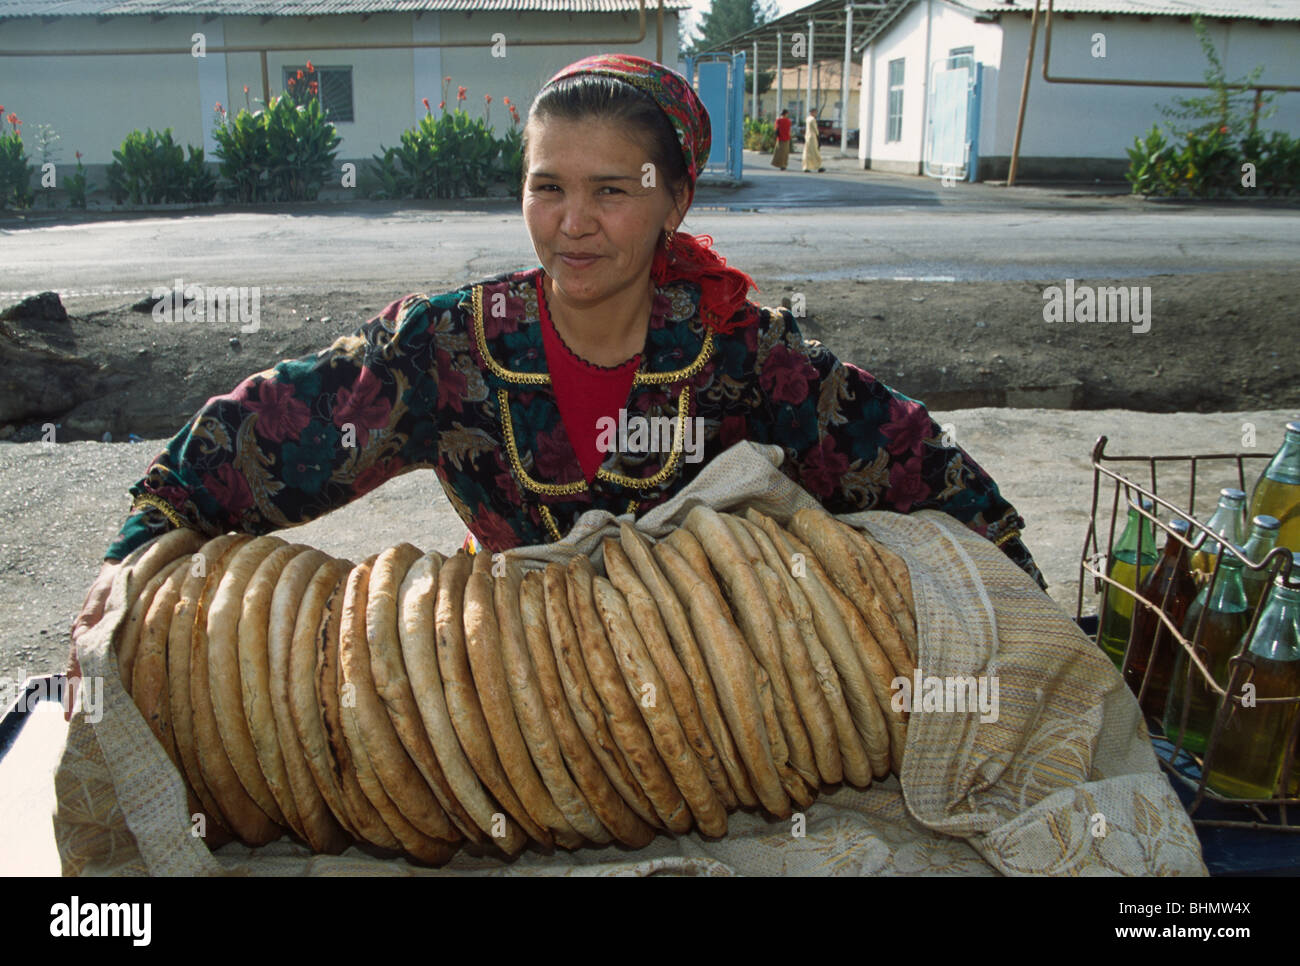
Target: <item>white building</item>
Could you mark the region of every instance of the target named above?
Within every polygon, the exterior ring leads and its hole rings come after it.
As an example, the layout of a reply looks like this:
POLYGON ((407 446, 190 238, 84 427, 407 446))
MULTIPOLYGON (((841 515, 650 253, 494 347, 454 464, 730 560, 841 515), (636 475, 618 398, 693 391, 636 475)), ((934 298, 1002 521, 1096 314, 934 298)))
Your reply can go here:
POLYGON ((201 146, 213 162, 215 103, 235 111, 263 95, 263 47, 299 46, 295 50, 271 49, 265 53, 265 74, 271 95, 284 91, 286 79, 309 61, 321 72, 323 104, 333 112, 341 139, 337 161, 365 162, 425 116, 424 97, 436 112, 446 75, 451 77, 448 108, 456 108, 457 86, 467 87, 466 109, 478 116, 488 107, 490 122, 501 135, 511 122, 502 98, 509 97, 523 117, 540 86, 563 66, 592 53, 614 51, 638 54, 678 67, 678 11, 689 7, 689 0, 648 0, 5 0, 0 5, 0 104, 21 118, 29 160, 39 163, 34 140, 37 124, 49 124, 60 136, 55 160, 65 172, 79 150, 95 184, 104 185, 103 169, 130 130, 171 128, 176 143, 201 146), (442 42, 444 47, 359 49, 355 44, 442 42), (176 54, 102 54, 110 50, 173 49, 176 54), (220 47, 249 47, 248 52, 212 52, 220 47), (201 33, 207 56, 194 56, 201 33), (21 51, 43 52, 40 56, 12 56, 21 51))
MULTIPOLYGON (((980 103, 977 180, 1005 179, 1012 151, 1031 25, 1032 0, 910 0, 892 21, 867 38, 862 61, 868 88, 861 102, 859 156, 865 168, 922 174, 928 118, 926 65, 966 52, 984 67, 980 103)), ((1052 26, 1050 72, 1053 77, 1150 81, 1202 81, 1207 63, 1190 21, 1190 13, 1202 13, 1230 81, 1264 64, 1263 84, 1300 85, 1300 3, 1295 0, 1055 0, 1052 26)), ((1120 178, 1128 165, 1126 150, 1156 122, 1167 123, 1159 108, 1177 96, 1205 95, 1205 89, 1046 83, 1041 72, 1046 38, 1044 18, 1040 21, 1018 164, 1018 177, 1029 179, 1120 178)), ((1300 135, 1300 92, 1280 94, 1275 115, 1261 126, 1300 135)))

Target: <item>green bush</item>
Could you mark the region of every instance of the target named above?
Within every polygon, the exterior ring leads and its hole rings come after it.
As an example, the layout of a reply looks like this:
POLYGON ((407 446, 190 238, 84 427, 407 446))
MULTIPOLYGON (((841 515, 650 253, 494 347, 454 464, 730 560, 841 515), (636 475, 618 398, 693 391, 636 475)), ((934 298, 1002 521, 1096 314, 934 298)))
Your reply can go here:
POLYGON ((775 150, 776 138, 776 130, 773 122, 746 118, 744 122, 744 148, 762 153, 771 153, 775 150))
POLYGON ((1130 160, 1126 176, 1136 195, 1209 198, 1263 194, 1273 196, 1300 193, 1300 141, 1280 131, 1251 133, 1237 141, 1225 127, 1208 133, 1188 132, 1181 146, 1168 141, 1155 125, 1145 139, 1135 138, 1134 146, 1127 150, 1130 160), (1248 163, 1255 165, 1255 186, 1246 185, 1243 166, 1248 163))
POLYGON ((400 146, 381 148, 384 154, 374 156, 375 173, 381 186, 374 196, 385 198, 448 199, 485 194, 489 184, 508 171, 521 169, 522 152, 519 143, 510 135, 500 141, 495 138, 484 119, 472 119, 464 109, 442 113, 436 120, 429 112, 416 127, 402 132, 400 146))
POLYGON ((515 125, 500 141, 500 177, 504 179, 514 198, 522 200, 522 188, 524 179, 523 162, 522 129, 515 125))
POLYGON ((170 127, 159 133, 150 128, 143 132, 136 130, 128 135, 120 148, 112 152, 115 160, 108 168, 108 189, 115 203, 120 204, 129 199, 132 205, 167 203, 205 203, 212 200, 216 192, 216 181, 206 167, 202 149, 189 146, 188 161, 182 147, 173 141, 170 127))
POLYGON ((69 197, 69 207, 86 209, 86 194, 88 189, 86 173, 81 160, 81 151, 76 151, 76 158, 77 172, 67 178, 66 185, 69 197))
POLYGON ((267 201, 271 197, 269 149, 263 128, 262 111, 254 113, 242 108, 232 121, 223 112, 218 110, 219 122, 213 131, 217 146, 214 153, 219 160, 219 173, 224 180, 220 189, 224 200, 251 203, 267 201))
POLYGON ((7 208, 19 209, 30 207, 35 198, 29 185, 37 167, 28 163, 21 136, 21 122, 13 112, 5 118, 0 108, 0 125, 7 120, 10 132, 0 134, 0 209, 7 208))
POLYGON ((219 109, 219 123, 214 133, 221 174, 226 182, 220 189, 226 199, 247 203, 315 200, 334 168, 340 138, 333 124, 326 121, 318 97, 292 94, 273 96, 267 109, 254 112, 242 108, 233 119, 219 109))

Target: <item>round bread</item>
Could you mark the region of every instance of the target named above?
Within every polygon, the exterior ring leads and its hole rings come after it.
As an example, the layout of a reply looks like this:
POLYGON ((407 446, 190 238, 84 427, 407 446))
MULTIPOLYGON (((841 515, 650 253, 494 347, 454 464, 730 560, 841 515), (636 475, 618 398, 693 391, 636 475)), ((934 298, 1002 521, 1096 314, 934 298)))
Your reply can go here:
MULTIPOLYGON (((486 792, 460 744, 448 711, 439 669, 435 641, 435 611, 444 560, 434 552, 413 563, 399 590, 400 623, 399 628, 402 653, 410 684, 425 730, 454 797, 473 821, 473 831, 462 829, 473 842, 484 842, 491 836, 499 807, 486 792)), ((507 819, 499 825, 505 834, 490 840, 509 855, 517 854, 527 843, 527 837, 514 821, 507 819)))
POLYGON ((231 546, 221 558, 207 563, 207 576, 196 600, 192 626, 189 669, 190 699, 193 716, 195 748, 202 778, 232 832, 244 843, 251 846, 263 845, 279 837, 283 830, 260 806, 246 790, 229 758, 222 740, 211 695, 208 627, 211 609, 227 568, 254 541, 248 540, 231 546))
POLYGON ((798 582, 809 600, 820 639, 832 657, 857 728, 865 746, 876 778, 889 774, 890 752, 894 726, 889 723, 891 715, 889 683, 893 676, 878 680, 878 674, 892 669, 856 609, 845 599, 822 569, 815 554, 795 537, 770 519, 756 513, 758 523, 772 539, 787 567, 794 571, 794 554, 801 554, 802 567, 798 582))
POLYGON ((265 558, 251 577, 243 596, 236 644, 240 687, 240 703, 261 775, 285 818, 287 826, 303 841, 307 838, 292 791, 282 753, 271 698, 268 638, 272 605, 276 587, 286 567, 298 556, 312 549, 302 544, 292 544, 277 549, 265 558))
POLYGON ((649 799, 637 781, 610 731, 605 711, 593 687, 582 656, 582 648, 570 606, 567 574, 562 564, 552 563, 543 570, 543 587, 548 633, 561 684, 570 710, 591 751, 612 785, 635 814, 652 828, 663 827, 649 799))
MULTIPOLYGON (((593 812, 566 769, 554 730, 551 724, 525 639, 520 598, 522 575, 517 562, 507 561, 504 573, 491 581, 499 635, 500 655, 505 684, 519 728, 533 762, 550 798, 580 839, 600 844, 608 844, 611 836, 593 812)), ((557 843, 564 844, 559 829, 555 829, 557 843)))
MULTIPOLYGON (((210 697, 220 736, 228 756, 245 789, 263 811, 281 826, 293 828, 270 789, 262 770, 244 713, 239 663, 239 639, 244 593, 261 564, 274 555, 275 575, 282 569, 288 544, 278 537, 268 535, 258 537, 237 551, 230 560, 213 599, 207 620, 210 697)), ((261 631, 263 648, 265 631, 263 624, 261 631)))
POLYGON ((646 539, 631 525, 624 523, 620 525, 620 545, 657 607, 677 658, 693 690, 703 721, 728 781, 729 788, 725 790, 715 785, 728 810, 737 806, 754 807, 759 805, 718 702, 718 697, 681 600, 657 563, 646 539))
MULTIPOLYGON (((513 818, 532 839, 547 849, 555 843, 552 834, 533 819, 516 794, 497 755, 472 676, 465 637, 463 613, 466 587, 472 566, 469 556, 461 551, 445 563, 440 573, 435 619, 436 652, 448 711, 461 746, 482 782, 504 810, 500 815, 503 819, 513 818)), ((508 822, 493 821, 498 831, 509 829, 508 822)))
POLYGON ((129 690, 132 685, 132 666, 134 659, 134 650, 138 643, 139 625, 144 616, 143 611, 136 613, 134 606, 141 593, 164 566, 180 558, 195 553, 205 542, 203 535, 191 528, 178 528, 165 532, 132 551, 120 563, 120 571, 128 574, 126 609, 129 616, 117 632, 116 651, 118 668, 124 687, 129 690))
POLYGON ((251 539, 248 535, 227 534, 206 542, 192 557, 169 628, 167 665, 168 679, 169 716, 183 776, 207 817, 208 834, 206 841, 214 847, 213 830, 218 829, 228 842, 229 827, 203 777, 196 750, 193 707, 190 696, 191 680, 190 665, 195 613, 209 570, 230 551, 251 539))
POLYGON ((422 848, 421 838, 455 841, 460 838, 398 739, 376 691, 371 670, 367 630, 368 593, 371 574, 382 553, 372 562, 363 563, 350 572, 346 587, 340 633, 339 675, 341 720, 357 770, 359 785, 409 853, 424 858, 420 851, 412 851, 412 843, 422 848), (408 825, 420 834, 419 838, 408 835, 408 825))
POLYGON ((627 687, 595 606, 594 595, 594 569, 586 557, 575 557, 567 567, 569 602, 588 675, 610 721, 610 731, 634 775, 668 830, 676 834, 688 832, 693 825, 690 809, 663 761, 627 687))
MULTIPOLYGON (((823 510, 807 508, 792 516, 789 529, 816 553, 828 574, 845 597, 856 606, 892 666, 891 680, 895 676, 912 677, 915 666, 885 597, 877 587, 874 575, 852 534, 852 529, 838 522, 823 510)), ((885 584, 892 590, 892 583, 886 579, 885 584)), ((895 604, 902 608, 901 596, 895 604)))
MULTIPOLYGON (((143 585, 131 603, 123 629, 119 632, 117 656, 119 673, 127 694, 132 694, 134 667, 146 615, 155 596, 170 574, 178 567, 185 563, 187 558, 179 557, 164 563, 143 585)), ((135 582, 138 578, 134 573, 130 579, 135 582)))
POLYGON ((752 520, 744 519, 745 524, 771 570, 781 581, 794 612, 796 626, 799 630, 831 717, 841 758, 843 778, 860 787, 869 786, 872 780, 871 763, 848 708, 842 686, 833 661, 818 636, 811 605, 798 581, 793 577, 768 534, 752 520))
POLYGON ((654 830, 637 816, 613 787, 584 737, 566 698, 549 637, 543 576, 540 572, 532 571, 524 576, 520 589, 520 608, 526 643, 543 703, 548 712, 558 744, 572 777, 596 816, 614 838, 632 848, 642 848, 654 838, 654 830))
MULTIPOLYGON (((289 648, 288 696, 294 736, 317 792, 325 803, 330 814, 351 839, 365 838, 354 825, 346 800, 338 764, 331 749, 325 726, 325 697, 318 692, 318 668, 322 664, 329 639, 329 603, 354 565, 349 561, 328 558, 311 574, 295 616, 289 648)), ((306 789, 295 799, 302 802, 310 799, 310 792, 306 789)))
POLYGON ((918 659, 918 645, 915 615, 915 604, 909 570, 902 558, 865 531, 850 528, 853 536, 869 559, 873 553, 880 569, 873 569, 873 574, 885 573, 896 594, 897 607, 901 605, 901 610, 894 610, 895 617, 905 642, 908 646, 910 656, 914 662, 918 659))
POLYGON ((466 586, 463 608, 466 647, 477 693, 498 757, 514 791, 535 822, 551 830, 558 845, 572 849, 581 844, 581 839, 556 806, 535 768, 515 716, 501 657, 500 633, 493 597, 493 579, 489 576, 491 554, 481 553, 476 556, 466 586))
MULTIPOLYGON (((417 547, 404 543, 380 553, 371 576, 366 611, 366 624, 370 663, 375 689, 398 739, 458 834, 480 843, 483 836, 471 817, 458 802, 426 733, 410 683, 402 652, 399 592, 415 563, 428 559, 417 547)), ((427 628, 428 642, 432 644, 432 603, 430 599, 427 628)))
POLYGON ((189 574, 188 558, 182 557, 168 565, 168 577, 155 595, 144 620, 134 666, 131 695, 146 722, 179 769, 179 758, 170 722, 167 667, 167 646, 172 616, 179 599, 180 589, 189 574))
POLYGON ((624 598, 606 578, 596 577, 593 582, 594 599, 597 612, 629 693, 639 698, 634 702, 646 724, 655 746, 677 789, 688 805, 701 832, 718 838, 727 831, 727 814, 681 726, 665 683, 652 660, 624 598))
MULTIPOLYGON (((814 788, 819 782, 817 763, 782 658, 782 646, 775 617, 766 593, 730 529, 715 510, 698 503, 687 516, 684 526, 699 539, 716 571, 720 575, 732 612, 758 663, 769 676, 775 709, 788 750, 790 764, 803 779, 814 788)), ((774 759, 779 765, 783 759, 774 746, 774 759)))
MULTIPOLYGON (((384 818, 360 786, 357 769, 344 729, 341 712, 339 662, 340 633, 345 595, 352 568, 345 573, 328 598, 318 632, 318 644, 316 668, 316 692, 320 722, 331 758, 330 769, 342 793, 345 816, 360 839, 384 849, 397 850, 403 848, 384 818)), ((366 563, 372 563, 376 556, 369 557, 366 563)))
POLYGON ((654 545, 655 558, 687 607, 691 623, 718 694, 720 704, 758 798, 767 812, 786 819, 792 812, 790 800, 781 780, 767 735, 748 647, 721 602, 720 592, 708 585, 713 582, 691 566, 668 540, 654 545))
MULTIPOLYGON (((338 822, 316 784, 297 735, 292 715, 290 694, 292 645, 296 622, 313 577, 331 558, 321 551, 312 549, 297 555, 286 565, 275 587, 270 608, 266 655, 269 679, 269 694, 278 746, 304 839, 314 852, 332 854, 342 853, 352 838, 338 822)), ((314 665, 304 663, 303 668, 304 680, 309 686, 314 679, 314 665)), ((319 607, 316 608, 317 627, 319 622, 319 607)))

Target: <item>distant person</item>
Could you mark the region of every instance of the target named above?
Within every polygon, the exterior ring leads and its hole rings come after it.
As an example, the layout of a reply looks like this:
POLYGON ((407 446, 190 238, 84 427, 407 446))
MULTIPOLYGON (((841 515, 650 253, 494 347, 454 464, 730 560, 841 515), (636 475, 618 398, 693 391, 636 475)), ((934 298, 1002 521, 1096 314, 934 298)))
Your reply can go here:
POLYGON ((819 147, 819 134, 816 110, 810 108, 807 116, 802 161, 802 168, 804 172, 824 172, 819 147))
POLYGON ((783 171, 787 169, 790 152, 792 135, 792 123, 790 119, 788 110, 783 110, 775 123, 776 129, 776 146, 771 164, 783 171))

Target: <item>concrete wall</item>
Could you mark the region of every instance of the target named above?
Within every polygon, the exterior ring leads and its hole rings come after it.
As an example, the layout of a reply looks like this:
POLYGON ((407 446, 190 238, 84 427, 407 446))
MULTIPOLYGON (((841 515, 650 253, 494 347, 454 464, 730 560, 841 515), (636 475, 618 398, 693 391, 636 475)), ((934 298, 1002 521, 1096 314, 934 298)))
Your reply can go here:
MULTIPOLYGON (((309 50, 267 54, 271 94, 280 93, 281 65, 351 66, 355 121, 339 124, 339 161, 364 160, 399 141, 400 134, 424 114, 421 98, 426 96, 435 112, 442 95, 442 76, 452 76, 447 107, 455 108, 457 84, 468 87, 467 110, 481 116, 484 94, 491 94, 490 121, 499 135, 509 128, 509 116, 501 98, 509 96, 523 116, 540 86, 564 65, 606 48, 655 58, 655 20, 647 16, 647 35, 639 44, 617 46, 598 43, 544 46, 506 45, 504 59, 491 56, 492 34, 504 33, 509 41, 581 36, 599 38, 634 35, 637 14, 458 13, 378 14, 363 22, 359 16, 285 17, 263 23, 260 17, 221 17, 205 23, 200 16, 168 16, 155 23, 145 17, 115 17, 101 24, 92 17, 67 17, 47 24, 34 17, 0 21, 0 47, 26 49, 190 47, 192 34, 202 31, 209 46, 269 43, 345 43, 352 41, 473 40, 475 47, 410 50, 309 50)), ((36 124, 49 123, 62 138, 55 146, 60 180, 75 168, 74 152, 80 150, 93 182, 103 188, 112 153, 132 129, 171 128, 176 142, 205 147, 211 161, 214 104, 218 101, 233 112, 245 105, 244 84, 253 110, 263 87, 258 53, 196 56, 178 55, 0 58, 0 104, 21 117, 29 161, 39 164, 35 143, 36 124)), ((677 69, 677 13, 665 10, 665 61, 677 69)))
MULTIPOLYGON (((903 173, 921 173, 925 130, 926 64, 947 55, 952 47, 974 46, 976 60, 984 64, 984 90, 981 110, 979 178, 1005 178, 1012 148, 1029 34, 1029 17, 1004 13, 998 23, 976 24, 972 15, 941 0, 918 0, 862 53, 866 88, 859 109, 860 124, 865 133, 857 153, 864 167, 903 173), (901 56, 906 59, 902 141, 887 143, 888 62, 901 56)), ((1041 22, 1021 148, 1020 175, 1029 179, 1099 178, 1120 180, 1128 163, 1125 149, 1156 122, 1169 129, 1158 105, 1171 104, 1174 97, 1206 93, 1195 89, 1046 83, 1040 74, 1046 32, 1041 22)), ((1052 73, 1059 76, 1152 80, 1200 80, 1207 65, 1189 21, 1170 17, 1056 16, 1053 26, 1052 73), (1105 34, 1106 58, 1093 57, 1095 33, 1105 34)), ((1210 23, 1209 31, 1230 79, 1236 79, 1263 63, 1265 83, 1300 85, 1300 24, 1240 21, 1210 23)), ((1261 126, 1300 134, 1300 92, 1280 95, 1276 114, 1261 126)))

